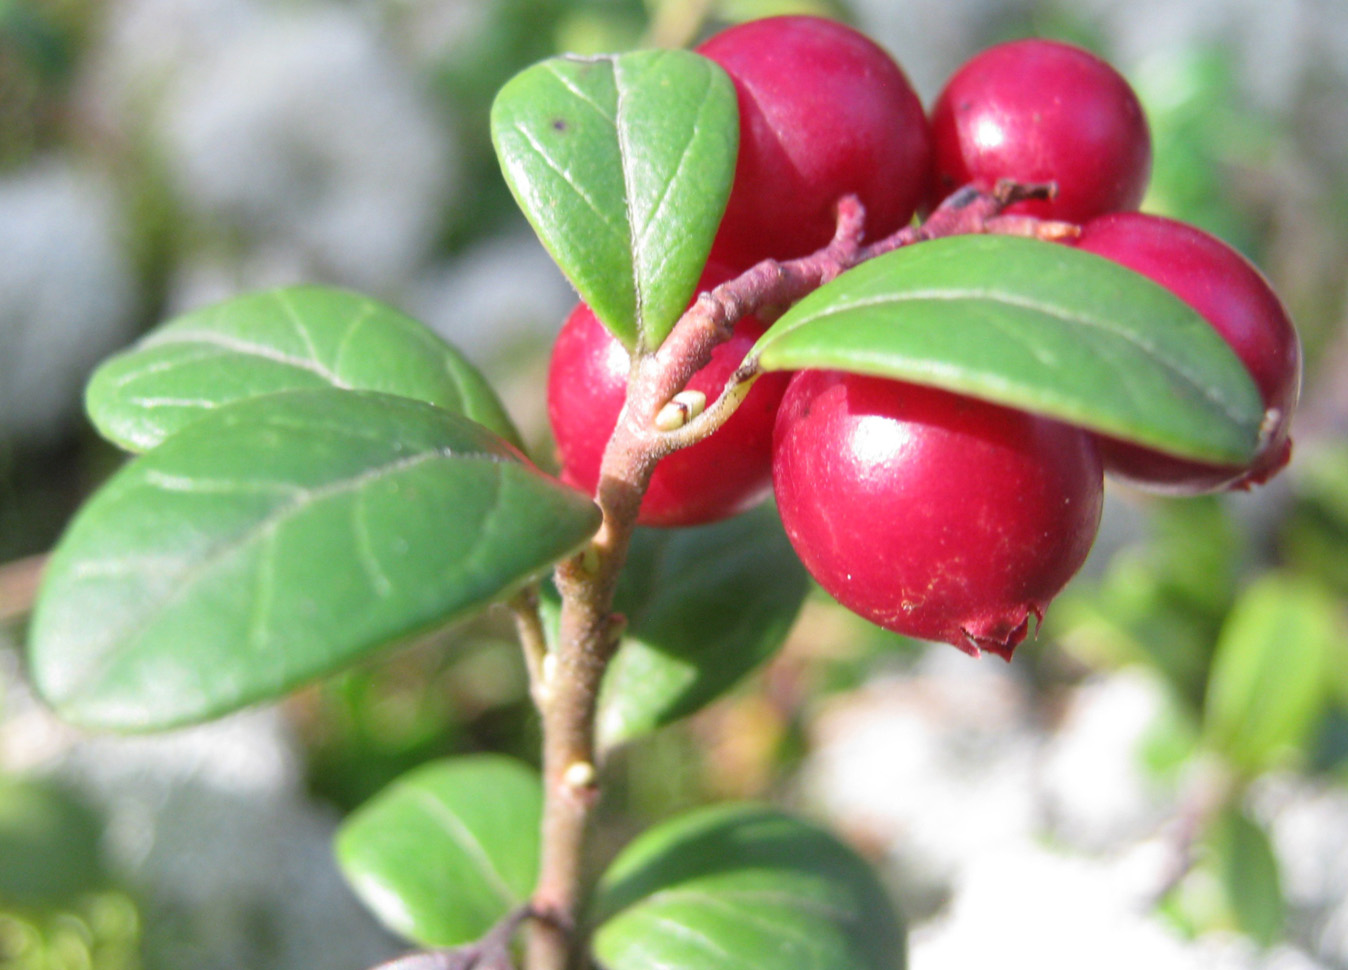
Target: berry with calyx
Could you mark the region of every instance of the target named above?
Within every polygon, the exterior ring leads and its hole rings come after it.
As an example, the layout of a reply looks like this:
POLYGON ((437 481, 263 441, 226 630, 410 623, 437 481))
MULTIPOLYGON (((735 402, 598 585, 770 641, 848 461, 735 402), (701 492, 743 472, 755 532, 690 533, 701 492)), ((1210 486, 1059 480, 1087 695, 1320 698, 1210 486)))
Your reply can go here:
POLYGON ((974 655, 985 649, 1007 659, 1027 633, 1030 614, 1041 620, 1050 601, 1082 565, 1096 535, 1102 507, 1102 469, 1092 436, 1064 424, 929 387, 861 375, 805 370, 794 377, 779 409, 774 438, 773 486, 787 535, 811 574, 841 604, 882 627, 916 638, 949 642, 974 655))
POLYGON ((1248 370, 1263 399, 1266 411, 1259 451, 1246 467, 1218 466, 1174 458, 1146 448, 1102 438, 1099 443, 1107 472, 1146 489, 1186 495, 1248 487, 1265 481, 1288 463, 1291 451, 1290 424, 1300 391, 1301 355, 1297 334, 1284 306, 1259 271, 1231 247, 1195 227, 1163 217, 1138 213, 1115 213, 1087 222, 1076 246, 1108 258, 1152 279, 1189 304, 1219 332, 1248 370))
POLYGON ((1151 142, 1143 109, 1129 84, 1112 66, 1089 52, 1065 43, 1039 39, 1026 39, 993 46, 971 59, 950 79, 932 109, 935 162, 935 196, 938 201, 967 183, 989 192, 1001 178, 1024 183, 1056 182, 1055 199, 1019 203, 1008 211, 1071 222, 1082 222, 1107 212, 1134 209, 1141 203, 1151 169, 1151 142))
MULTIPOLYGON (((637 520, 643 525, 670 527, 708 523, 742 512, 766 496, 771 484, 771 440, 775 412, 790 374, 762 375, 726 423, 706 439, 664 457, 655 468, 637 520)), ((597 489, 603 455, 625 401, 632 359, 619 341, 601 324, 587 305, 581 303, 570 313, 559 334, 551 355, 547 392, 549 418, 560 456, 562 480, 591 494, 597 489)), ((691 378, 686 389, 714 401, 765 327, 753 316, 739 320, 730 339, 716 347, 709 362, 691 378)), ((714 263, 704 272, 698 291, 708 290, 735 275, 714 263)))
POLYGON ((736 86, 740 118, 739 152, 733 187, 713 251, 713 258, 743 267, 765 258, 789 259, 807 255, 828 244, 835 229, 835 205, 841 196, 854 193, 865 207, 868 238, 883 238, 906 225, 925 196, 930 162, 930 134, 920 100, 893 59, 870 39, 841 23, 812 16, 783 16, 747 22, 714 35, 696 50, 726 70, 736 86))

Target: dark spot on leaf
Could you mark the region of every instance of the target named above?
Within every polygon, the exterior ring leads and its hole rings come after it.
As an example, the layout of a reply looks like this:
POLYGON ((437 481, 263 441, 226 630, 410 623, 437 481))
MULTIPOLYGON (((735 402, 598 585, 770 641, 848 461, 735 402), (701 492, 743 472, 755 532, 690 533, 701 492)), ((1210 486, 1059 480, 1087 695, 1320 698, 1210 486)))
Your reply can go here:
POLYGON ((565 119, 561 118, 557 118, 552 121, 552 128, 559 132, 567 131, 568 125, 565 119))

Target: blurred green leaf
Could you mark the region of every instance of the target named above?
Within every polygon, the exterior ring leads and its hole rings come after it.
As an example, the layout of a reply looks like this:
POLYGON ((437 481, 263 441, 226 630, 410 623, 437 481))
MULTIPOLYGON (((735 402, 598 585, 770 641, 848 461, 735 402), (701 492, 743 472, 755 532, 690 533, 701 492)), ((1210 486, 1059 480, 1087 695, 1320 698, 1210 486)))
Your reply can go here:
POLYGON ((1337 443, 1323 443, 1318 447, 1298 453, 1297 476, 1294 482, 1296 500, 1291 515, 1280 531, 1281 552, 1297 570, 1310 574, 1341 596, 1348 594, 1348 557, 1342 554, 1348 543, 1348 446, 1337 443))
POLYGON ((503 917, 528 900, 537 878, 542 796, 541 783, 534 769, 496 754, 436 761, 407 774, 352 815, 340 828, 335 842, 338 863, 356 892, 390 929, 424 946, 452 946, 478 939, 503 917))
POLYGON ((735 165, 738 131, 736 99, 732 82, 717 65, 687 51, 641 51, 622 55, 552 58, 523 71, 501 89, 492 110, 492 133, 501 167, 516 199, 550 253, 597 316, 627 348, 657 348, 686 307, 702 271, 727 199, 735 165))
POLYGON ((1237 809, 1230 808, 1219 817, 1208 837, 1208 843, 1232 914, 1239 929, 1265 947, 1280 939, 1285 918, 1285 904, 1281 888, 1278 862, 1269 838, 1262 828, 1237 809))
POLYGON ((90 808, 66 790, 51 784, 0 775, 0 905, 53 906, 71 902, 77 895, 100 888, 104 878, 101 854, 102 822, 90 808))
POLYGON ((1047 416, 1181 456, 1221 463, 1241 464, 1253 454, 1264 404, 1244 367, 1214 329, 1178 298, 1144 277, 1103 258, 1062 245, 1006 236, 970 235, 922 242, 868 261, 806 297, 775 323, 752 350, 766 370, 836 369, 928 384, 1047 416))
POLYGON ((765 506, 720 523, 680 530, 642 529, 637 531, 618 590, 614 608, 629 621, 623 645, 607 673, 601 697, 598 729, 604 745, 626 741, 690 714, 726 691, 775 652, 785 639, 809 587, 808 576, 791 548, 772 509, 765 506))
POLYGON ((650 830, 625 849, 604 876, 597 895, 594 951, 606 970, 648 970, 652 967, 677 967, 681 970, 750 970, 774 966, 799 970, 898 970, 906 965, 905 931, 875 874, 852 850, 826 831, 766 807, 734 805, 701 810, 650 830))
POLYGON ((312 286, 301 286, 245 295, 186 314, 155 329, 132 348, 106 361, 92 376, 85 399, 88 413, 103 437, 133 452, 145 451, 211 411, 234 401, 284 391, 325 387, 377 391, 423 401, 470 418, 519 446, 518 435, 490 385, 466 359, 420 322, 367 297, 342 290, 312 286))
POLYGON ((1047 621, 1054 634, 1089 664, 1111 666, 1142 662, 1161 674, 1188 708, 1183 714, 1197 721, 1203 706, 1213 645, 1236 596, 1238 570, 1248 552, 1222 500, 1212 497, 1179 500, 1151 499, 1147 502, 1148 524, 1146 539, 1114 555, 1102 580, 1073 584, 1055 603, 1047 621))
POLYGON ((584 542, 598 526, 599 510, 584 496, 536 470, 503 440, 465 418, 405 397, 332 390, 291 392, 237 402, 214 412, 126 466, 85 506, 53 554, 34 615, 30 646, 31 671, 37 688, 64 717, 90 726, 151 730, 206 719, 285 692, 306 681, 337 670, 377 649, 457 619, 513 591, 584 542))
POLYGON ((1325 709, 1334 654, 1342 652, 1342 633, 1337 603, 1312 582, 1292 575, 1267 574, 1241 595, 1222 629, 1210 673, 1205 710, 1205 736, 1211 744, 1245 772, 1259 772, 1303 753, 1313 727, 1325 709))
POLYGON ((1223 239, 1257 261, 1260 225, 1267 218, 1244 185, 1251 179, 1261 183, 1276 177, 1273 170, 1281 135, 1275 118, 1242 92, 1233 50, 1228 45, 1170 45, 1145 59, 1131 76, 1146 113, 1153 144, 1153 166, 1143 209, 1192 223, 1223 239))

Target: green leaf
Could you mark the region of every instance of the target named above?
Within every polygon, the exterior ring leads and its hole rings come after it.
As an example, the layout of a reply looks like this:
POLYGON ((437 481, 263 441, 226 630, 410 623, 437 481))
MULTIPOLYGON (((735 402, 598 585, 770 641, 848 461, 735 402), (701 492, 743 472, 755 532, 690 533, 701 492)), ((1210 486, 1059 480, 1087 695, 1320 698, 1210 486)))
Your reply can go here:
POLYGON ((625 640, 607 673, 601 697, 598 729, 604 745, 627 741, 695 711, 727 690, 776 651, 787 635, 809 587, 808 576, 790 546, 772 509, 766 506, 720 523, 690 529, 640 529, 635 536, 614 605, 629 620, 625 640))
POLYGON ((907 246, 858 266, 798 303, 761 337, 754 351, 765 370, 831 369, 870 374, 927 384, 1040 414, 1180 456, 1220 463, 1241 464, 1253 455, 1264 410, 1262 400, 1246 370, 1215 330, 1181 300, 1146 278, 1098 256, 1063 245, 995 235, 967 235, 907 246))
POLYGON ((1208 741, 1240 767, 1252 773, 1277 765, 1302 751, 1329 699, 1331 673, 1343 639, 1337 602, 1309 580, 1274 574, 1256 581, 1237 601, 1220 633, 1209 677, 1205 708, 1205 728, 1208 741))
POLYGON ((7 905, 41 906, 66 904, 79 894, 101 888, 105 877, 101 856, 102 822, 91 809, 64 789, 50 784, 0 776, 0 910, 7 905))
POLYGON ((735 167, 738 133, 736 95, 730 78, 713 62, 687 51, 641 51, 618 55, 554 58, 528 68, 504 86, 493 105, 491 124, 497 155, 514 196, 549 252, 604 325, 629 349, 658 347, 693 295, 727 199, 735 167))
POLYGON ((598 894, 594 950, 605 970, 648 970, 652 967, 676 967, 680 970, 751 970, 768 967, 789 967, 793 970, 899 970, 906 964, 904 928, 873 871, 851 850, 826 831, 766 807, 740 805, 705 809, 646 832, 622 853, 605 875, 598 894))
POLYGON ((1216 869, 1233 915, 1240 930, 1265 947, 1280 939, 1285 918, 1285 906, 1277 857, 1268 837, 1262 828, 1237 809, 1228 809, 1219 818, 1209 838, 1216 869))
POLYGON ((483 755, 433 762, 406 774, 353 814, 340 828, 335 842, 338 864, 355 891, 391 930, 421 945, 446 947, 477 940, 502 918, 528 900, 537 879, 542 795, 540 780, 531 768, 503 756, 483 755))
POLYGON ((147 730, 197 721, 280 695, 300 684, 348 665, 381 646, 427 631, 505 596, 581 545, 599 525, 599 511, 586 497, 535 470, 507 443, 467 419, 405 397, 328 389, 252 398, 220 409, 124 467, 83 509, 54 552, 34 615, 30 647, 32 675, 41 692, 67 719, 92 726, 147 730))
POLYGON ((130 349, 109 359, 93 374, 86 395, 87 412, 103 437, 132 452, 146 451, 202 416, 231 402, 276 392, 326 387, 377 391, 424 401, 477 421, 518 446, 518 435, 491 387, 470 363, 426 326, 394 309, 359 294, 315 286, 300 286, 241 296, 188 313, 157 328, 130 349))

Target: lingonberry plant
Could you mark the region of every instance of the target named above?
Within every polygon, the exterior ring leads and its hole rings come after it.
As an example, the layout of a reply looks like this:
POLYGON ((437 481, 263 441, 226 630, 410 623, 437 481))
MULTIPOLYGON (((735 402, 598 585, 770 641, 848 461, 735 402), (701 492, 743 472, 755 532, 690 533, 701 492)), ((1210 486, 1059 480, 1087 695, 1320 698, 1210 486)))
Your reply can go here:
POLYGON ((1177 277, 1129 261, 1147 223, 1117 222, 1117 245, 1093 222, 1077 247, 1074 220, 1138 202, 1148 156, 1145 127, 1117 76, 1084 53, 1038 42, 1014 49, 1022 68, 975 84, 958 74, 936 117, 998 118, 1006 146, 1061 144, 1104 103, 1102 151, 1126 162, 1107 190, 1079 183, 1097 156, 1074 149, 1032 170, 936 163, 942 179, 970 177, 917 226, 909 220, 929 181, 929 127, 899 69, 872 42, 835 22, 791 16, 748 24, 687 50, 553 58, 521 72, 500 91, 492 114, 493 141, 515 199, 584 301, 559 336, 548 394, 566 482, 531 464, 492 389, 468 362, 415 320, 355 293, 309 286, 245 296, 172 320, 95 372, 86 401, 95 426, 136 456, 88 503, 53 554, 31 628, 30 667, 38 690, 69 720, 92 727, 150 731, 203 720, 260 702, 497 602, 513 611, 543 732, 542 770, 491 755, 429 763, 393 785, 342 826, 337 858, 358 893, 389 926, 423 948, 396 962, 404 970, 513 966, 524 927, 528 968, 727 970, 769 965, 875 970, 905 965, 904 928, 873 872, 825 829, 765 806, 729 806, 696 812, 643 833, 602 873, 586 867, 606 750, 686 715, 722 693, 780 645, 806 590, 804 574, 769 510, 692 527, 743 508, 770 469, 787 534, 801 561, 839 601, 889 628, 1007 657, 1087 555, 1100 513, 1102 441, 1234 472, 1218 488, 1275 471, 1295 397, 1295 339, 1282 316, 1268 324, 1268 295, 1203 257, 1177 277), (1218 311, 1183 285, 1198 274, 1239 308, 1218 311))

